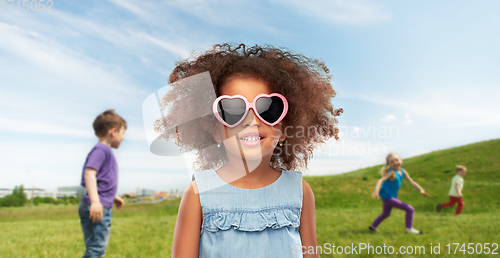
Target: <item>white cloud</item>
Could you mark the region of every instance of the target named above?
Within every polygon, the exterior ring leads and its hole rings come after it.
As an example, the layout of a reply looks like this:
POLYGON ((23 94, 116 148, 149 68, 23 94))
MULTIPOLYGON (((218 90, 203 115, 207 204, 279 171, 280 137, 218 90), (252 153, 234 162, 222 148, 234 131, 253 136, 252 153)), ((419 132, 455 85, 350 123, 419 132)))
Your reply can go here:
POLYGON ((398 148, 396 140, 397 136, 382 138, 354 138, 344 137, 341 141, 331 140, 314 151, 314 157, 311 161, 307 173, 311 175, 339 174, 352 171, 360 168, 382 163, 387 153, 398 148))
POLYGON ((5 119, 0 117, 0 131, 20 132, 38 134, 46 134, 66 136, 92 137, 94 133, 90 130, 84 130, 77 128, 72 128, 60 125, 57 125, 41 121, 23 120, 5 119))
POLYGON ((452 124, 447 127, 452 128, 469 127, 478 126, 485 126, 493 124, 489 121, 484 121, 482 122, 464 123, 452 124))
POLYGON ((404 124, 409 124, 413 123, 413 120, 410 119, 410 115, 409 113, 405 113, 404 118, 405 116, 405 120, 404 124))
MULTIPOLYGON (((96 115, 106 108, 113 107, 125 113, 130 113, 123 110, 136 101, 141 101, 140 96, 147 96, 148 92, 130 83, 126 76, 120 72, 110 71, 108 65, 102 64, 68 48, 64 45, 32 30, 0 22, 0 32, 5 38, 0 39, 0 51, 8 51, 10 57, 6 60, 0 60, 4 72, 2 86, 0 90, 0 130, 4 131, 40 134, 61 135, 83 137, 94 137, 91 124, 96 115), (31 76, 22 76, 27 72, 31 76)), ((138 125, 130 124, 127 137, 132 140, 145 140, 145 135, 142 124, 138 125)), ((136 112, 141 113, 139 108, 136 112)))
POLYGON ((132 32, 131 34, 140 39, 144 39, 168 51, 179 54, 185 58, 189 55, 190 51, 186 48, 179 45, 174 44, 170 42, 156 38, 143 32, 132 32))
POLYGON ((110 0, 110 1, 119 6, 133 13, 142 18, 147 18, 148 16, 146 12, 144 12, 141 8, 137 7, 142 5, 140 4, 144 4, 144 2, 139 3, 133 3, 129 1, 123 0, 110 0))
POLYGON ((265 10, 269 8, 263 4, 257 4, 252 1, 234 1, 222 0, 210 1, 196 0, 174 1, 156 2, 152 4, 149 2, 137 0, 110 0, 116 5, 129 11, 139 17, 141 22, 145 22, 148 26, 168 32, 162 34, 167 38, 172 36, 178 38, 180 34, 187 39, 181 47, 185 47, 186 44, 191 45, 195 34, 194 42, 198 42, 197 46, 208 46, 212 44, 214 40, 207 40, 219 34, 219 30, 216 29, 212 30, 209 26, 228 28, 234 28, 248 32, 256 32, 260 34, 266 34, 270 36, 282 38, 289 33, 277 28, 272 25, 272 20, 265 14, 265 10), (189 22, 185 23, 180 22, 176 19, 179 13, 188 14, 191 21, 198 20, 204 26, 194 27, 188 27, 189 22))
MULTIPOLYGON (((126 81, 122 74, 117 75, 105 70, 104 65, 64 46, 55 41, 45 38, 30 30, 0 22, 0 33, 3 36, 0 42, 0 48, 25 60, 25 66, 34 66, 47 72, 50 72, 52 76, 57 76, 59 80, 64 79, 68 81, 68 84, 49 84, 48 87, 59 89, 57 88, 71 89, 75 94, 79 94, 92 92, 97 97, 113 95, 118 92, 123 95, 135 96, 139 94, 145 95, 146 92, 132 85, 126 81), (94 93, 99 91, 99 95, 94 93)), ((39 71, 30 71, 36 73, 39 71)))
POLYGON ((303 171, 304 176, 312 176, 331 175, 344 173, 353 171, 358 169, 367 167, 382 163, 384 159, 384 155, 378 156, 365 156, 361 158, 355 158, 347 159, 343 157, 334 159, 324 159, 316 158, 311 160, 309 164, 307 169, 303 171))
POLYGON ((458 127, 468 125, 500 125, 500 112, 496 112, 500 109, 500 102, 498 102, 498 96, 500 96, 500 88, 486 85, 468 86, 455 86, 451 88, 445 87, 434 87, 428 90, 422 90, 411 95, 411 97, 405 98, 378 94, 364 95, 344 93, 348 96, 354 98, 385 106, 389 106, 407 113, 405 116, 407 124, 414 121, 409 118, 409 114, 413 114, 444 123, 448 124, 452 127, 458 127), (467 94, 462 93, 467 92, 467 94))
POLYGON ((395 118, 396 120, 396 116, 392 115, 388 115, 381 120, 387 122, 394 120, 395 118))
MULTIPOLYGON (((149 59, 156 59, 159 52, 156 48, 151 49, 151 46, 157 46, 177 56, 187 57, 190 51, 196 44, 188 44, 196 37, 192 34, 192 38, 186 38, 180 35, 176 35, 175 31, 162 31, 163 24, 153 20, 149 21, 149 25, 157 29, 150 32, 146 32, 143 27, 137 26, 127 26, 127 29, 120 28, 120 19, 117 25, 104 25, 91 20, 58 12, 54 17, 63 22, 82 34, 93 36, 97 36, 117 47, 127 49, 127 55, 132 55, 144 60, 146 63, 150 62, 149 59), (160 29, 160 34, 169 39, 167 40, 159 39, 150 34, 160 29)), ((149 17, 148 12, 130 4, 128 5, 132 6, 145 17, 149 17)))
POLYGON ((313 0, 309 1, 295 0, 274 0, 277 2, 294 7, 297 11, 303 15, 316 17, 328 22, 343 24, 353 24, 357 25, 366 24, 370 24, 389 20, 390 16, 386 10, 381 6, 362 0, 354 0, 350 1, 346 0, 313 0))

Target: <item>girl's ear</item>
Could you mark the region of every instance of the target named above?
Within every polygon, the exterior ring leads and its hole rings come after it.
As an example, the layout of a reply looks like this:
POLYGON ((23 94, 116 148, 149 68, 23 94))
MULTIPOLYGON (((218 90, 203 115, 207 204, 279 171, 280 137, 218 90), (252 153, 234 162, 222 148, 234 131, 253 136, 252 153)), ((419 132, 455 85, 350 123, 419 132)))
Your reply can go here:
POLYGON ((216 120, 215 119, 213 130, 211 130, 211 135, 214 140, 218 143, 222 142, 223 140, 223 136, 222 138, 221 132, 223 128, 220 127, 224 126, 219 122, 216 120))
POLYGON ((278 140, 283 141, 286 139, 285 128, 285 127, 284 123, 281 122, 277 125, 282 125, 279 127, 276 125, 270 128, 273 130, 280 133, 280 135, 278 139, 278 140))
POLYGON ((285 141, 287 137, 285 131, 286 133, 286 124, 282 122, 281 130, 281 134, 280 139, 281 141, 285 141))

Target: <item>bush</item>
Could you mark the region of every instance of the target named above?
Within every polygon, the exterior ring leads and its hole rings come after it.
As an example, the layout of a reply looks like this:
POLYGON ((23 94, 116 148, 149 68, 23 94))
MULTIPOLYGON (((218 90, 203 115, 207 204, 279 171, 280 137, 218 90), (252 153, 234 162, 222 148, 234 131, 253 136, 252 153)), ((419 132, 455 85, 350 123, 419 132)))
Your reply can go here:
POLYGON ((1 200, 1 206, 6 207, 16 207, 18 202, 15 196, 11 195, 5 195, 1 200))
POLYGON ((18 186, 20 187, 16 186, 15 187, 11 195, 8 195, 0 199, 0 206, 7 207, 20 207, 24 205, 27 201, 26 194, 24 193, 24 189, 23 185, 18 186))
POLYGON ((79 204, 81 201, 82 196, 76 196, 78 197, 72 196, 71 195, 68 199, 70 204, 79 204))
POLYGON ((37 196, 33 198, 33 203, 36 207, 37 206, 42 203, 44 203, 44 198, 37 196))
POLYGON ((55 200, 51 197, 44 197, 43 200, 43 202, 49 204, 49 203, 53 203, 54 201, 55 200))

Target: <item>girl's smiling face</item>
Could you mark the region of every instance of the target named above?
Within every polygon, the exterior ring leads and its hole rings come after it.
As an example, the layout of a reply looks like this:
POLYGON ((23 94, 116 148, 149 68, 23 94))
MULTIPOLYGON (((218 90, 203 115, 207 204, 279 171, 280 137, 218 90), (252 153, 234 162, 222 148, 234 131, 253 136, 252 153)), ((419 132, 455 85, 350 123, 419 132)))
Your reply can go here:
MULTIPOLYGON (((248 161, 258 161, 270 159, 275 147, 282 136, 281 130, 282 124, 280 123, 271 127, 262 122, 255 114, 253 109, 250 109, 247 115, 242 122, 233 128, 226 127, 219 123, 219 130, 217 130, 217 134, 214 138, 220 138, 215 140, 220 142, 222 139, 229 159, 233 158, 244 159, 248 161)), ((222 88, 221 95, 230 95, 228 96, 240 95, 244 96, 251 103, 258 94, 269 94, 273 93, 266 81, 250 78, 243 78, 237 77, 229 80, 222 88)))
POLYGON ((399 155, 393 155, 388 158, 388 163, 392 169, 399 170, 402 164, 402 161, 399 155))

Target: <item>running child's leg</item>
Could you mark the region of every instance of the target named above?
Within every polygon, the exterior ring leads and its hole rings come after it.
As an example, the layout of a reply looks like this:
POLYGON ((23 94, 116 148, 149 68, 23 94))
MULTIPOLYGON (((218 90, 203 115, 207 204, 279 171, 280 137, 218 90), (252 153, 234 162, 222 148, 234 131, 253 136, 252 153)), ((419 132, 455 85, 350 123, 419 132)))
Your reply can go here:
POLYGON ((449 196, 450 201, 447 203, 442 203, 442 207, 447 207, 454 206, 456 204, 456 200, 453 196, 449 196))
POLYGON ((89 217, 89 213, 90 209, 89 210, 89 205, 83 202, 81 202, 79 206, 79 213, 81 225, 83 233, 83 238, 86 249, 86 251, 88 247, 87 243, 88 243, 87 239, 89 239, 92 233, 90 229, 91 229, 92 222, 89 217))
POLYGON ((92 257, 102 257, 105 255, 107 246, 109 241, 111 226, 112 212, 112 208, 103 208, 103 220, 99 220, 96 224, 92 222, 89 217, 90 210, 90 206, 82 201, 79 207, 79 213, 81 220, 81 224, 84 237, 84 241, 86 249, 83 258, 92 257))
POLYGON ((371 226, 374 228, 377 228, 380 223, 388 217, 390 216, 392 210, 392 206, 388 204, 386 204, 386 201, 382 199, 383 203, 383 210, 382 214, 378 216, 372 224, 371 226))
POLYGON ((463 197, 458 197, 457 200, 458 204, 455 214, 457 215, 461 214, 462 210, 464 206, 464 204, 463 197))
POLYGON ((412 225, 413 220, 414 208, 411 206, 395 198, 392 198, 386 201, 383 202, 395 208, 397 208, 406 211, 405 222, 406 227, 407 229, 411 229, 413 228, 412 225))

